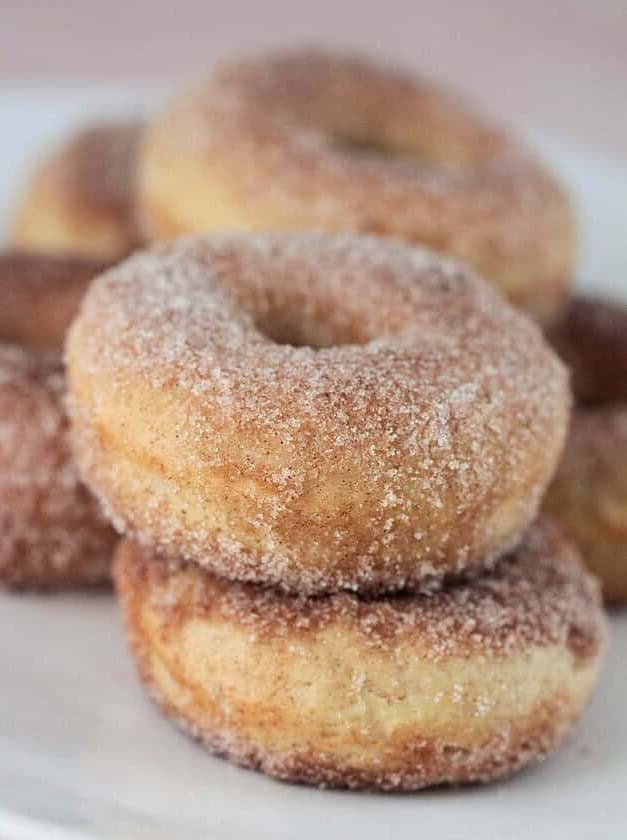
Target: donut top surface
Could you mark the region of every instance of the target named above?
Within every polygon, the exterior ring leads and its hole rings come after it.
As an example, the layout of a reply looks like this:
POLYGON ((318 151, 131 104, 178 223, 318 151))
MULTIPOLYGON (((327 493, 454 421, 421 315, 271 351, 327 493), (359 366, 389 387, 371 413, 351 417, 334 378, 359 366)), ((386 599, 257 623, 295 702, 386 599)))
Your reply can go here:
POLYGON ((519 150, 503 131, 480 118, 457 97, 431 83, 405 71, 360 57, 315 50, 277 53, 221 66, 205 83, 178 100, 175 110, 179 128, 173 123, 167 127, 191 149, 196 145, 210 147, 223 134, 248 140, 264 154, 270 142, 276 145, 276 162, 288 161, 290 153, 313 166, 315 150, 329 165, 335 160, 346 166, 354 166, 353 173, 383 168, 387 173, 397 171, 398 179, 407 179, 417 167, 427 171, 441 168, 451 174, 485 165, 519 150), (220 118, 214 125, 208 119, 214 111, 220 118))
POLYGON ((566 192, 548 170, 522 146, 451 93, 412 73, 363 57, 313 49, 273 53, 222 66, 203 84, 171 101, 148 127, 140 154, 138 207, 145 236, 159 241, 184 234, 230 230, 359 232, 394 236, 457 257, 503 290, 509 299, 542 322, 550 320, 562 304, 570 282, 576 242, 576 225, 566 192))
MULTIPOLYGON (((293 397, 308 416, 315 417, 331 387, 345 406, 358 410, 368 406, 369 375, 384 381, 386 372, 394 375, 386 396, 398 406, 406 403, 406 388, 419 392, 435 412, 444 411, 440 398, 461 407, 492 402, 494 423, 508 399, 511 407, 533 405, 533 414, 540 417, 550 395, 564 390, 565 371, 533 324, 460 264, 396 241, 370 236, 312 234, 224 235, 184 238, 137 255, 97 278, 83 304, 80 328, 86 353, 85 364, 146 377, 153 385, 216 395, 225 408, 232 404, 241 417, 265 424, 285 419, 282 406, 263 404, 267 384, 280 384, 287 403, 293 397)), ((432 432, 438 437, 443 423, 437 423, 432 432)))
MULTIPOLYGON (((465 105, 458 97, 413 74, 357 56, 344 55, 317 50, 293 51, 261 56, 220 68, 206 83, 174 102, 149 130, 168 144, 211 158, 238 161, 244 189, 255 203, 261 192, 289 194, 313 204, 309 211, 330 223, 337 213, 342 213, 342 229, 383 233, 385 214, 395 211, 396 234, 410 240, 413 229, 429 229, 424 214, 431 211, 434 226, 439 225, 440 200, 446 198, 447 213, 460 222, 471 206, 474 225, 477 212, 496 223, 504 207, 513 229, 517 212, 525 217, 532 205, 541 210, 545 202, 553 202, 558 192, 554 180, 505 132, 465 105), (412 189, 433 199, 430 211, 421 203, 412 205, 412 189), (312 192, 312 182, 321 187, 312 192)), ((323 224, 324 229, 335 229, 332 224, 323 224)))
POLYGON ((17 251, 0 252, 0 342, 12 343, 35 349, 60 349, 68 326, 76 313, 81 299, 89 283, 95 275, 107 267, 109 263, 88 258, 37 254, 17 251))
MULTIPOLYGON (((278 125, 293 120, 303 129, 318 131, 328 144, 328 153, 342 154, 350 161, 376 159, 390 164, 396 152, 402 162, 404 155, 427 166, 429 162, 447 167, 478 166, 510 150, 511 144, 503 132, 479 119, 456 97, 434 85, 400 69, 359 57, 311 49, 303 51, 281 52, 225 65, 215 73, 216 106, 232 104, 234 120, 239 116, 235 101, 258 120, 259 133, 273 120, 278 125)), ((206 93, 206 103, 212 98, 206 93)))

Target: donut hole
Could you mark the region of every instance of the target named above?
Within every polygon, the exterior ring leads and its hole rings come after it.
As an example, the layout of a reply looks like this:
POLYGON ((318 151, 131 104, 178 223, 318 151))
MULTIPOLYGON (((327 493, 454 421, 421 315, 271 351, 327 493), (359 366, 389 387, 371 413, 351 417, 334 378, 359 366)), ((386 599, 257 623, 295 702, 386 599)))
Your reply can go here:
POLYGON ((321 129, 331 150, 357 164, 376 161, 390 166, 399 164, 426 172, 437 171, 451 175, 472 172, 492 163, 498 156, 501 147, 488 137, 483 145, 468 148, 463 138, 453 133, 449 136, 421 130, 419 124, 401 131, 395 126, 384 126, 374 129, 370 125, 347 131, 343 127, 331 125, 321 129))
POLYGON ((283 266, 271 259, 263 269, 258 266, 254 289, 249 287, 243 295, 241 289, 235 293, 238 306, 251 317, 256 329, 264 338, 277 345, 318 350, 349 346, 363 346, 384 334, 397 333, 404 327, 403 318, 393 317, 390 308, 393 294, 381 296, 377 306, 366 306, 358 294, 347 295, 345 285, 329 284, 325 281, 327 267, 319 266, 320 276, 294 277, 290 266, 283 266))
POLYGON ((330 322, 324 323, 308 319, 298 320, 282 315, 273 314, 255 320, 255 326, 265 337, 275 344, 296 347, 306 347, 316 350, 328 349, 334 347, 366 344, 369 339, 359 335, 345 324, 343 328, 330 322))
POLYGON ((381 140, 370 137, 360 137, 337 134, 331 136, 331 143, 338 150, 353 158, 363 158, 378 159, 388 161, 400 161, 428 164, 427 160, 404 149, 394 147, 381 140))
POLYGON ((342 119, 305 123, 312 131, 321 131, 331 151, 355 162, 379 161, 389 165, 402 164, 426 171, 434 170, 452 174, 480 169, 496 160, 502 152, 502 146, 495 138, 485 137, 483 141, 470 144, 464 134, 452 128, 446 132, 443 127, 436 131, 417 120, 408 125, 400 125, 393 121, 388 123, 374 124, 368 115, 347 122, 342 119))

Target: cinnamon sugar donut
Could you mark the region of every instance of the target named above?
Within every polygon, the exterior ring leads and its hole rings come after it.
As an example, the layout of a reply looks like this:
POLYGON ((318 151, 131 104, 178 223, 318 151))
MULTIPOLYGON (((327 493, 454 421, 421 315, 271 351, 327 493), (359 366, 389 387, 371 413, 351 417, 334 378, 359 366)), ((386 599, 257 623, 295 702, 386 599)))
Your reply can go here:
POLYGON ((70 137, 38 166, 31 179, 24 199, 19 208, 14 221, 11 240, 15 246, 47 252, 58 251, 114 259, 127 255, 141 240, 135 218, 136 208, 135 184, 138 147, 143 125, 135 121, 97 124, 85 128, 70 137))
POLYGON ((561 317, 548 333, 550 339, 571 370, 574 392, 580 404, 575 411, 562 462, 544 502, 544 509, 559 522, 563 530, 578 546, 587 565, 600 577, 605 597, 610 602, 627 603, 627 308, 624 304, 587 296, 577 296, 571 300, 561 317))
POLYGON ((118 529, 170 555, 182 556, 230 578, 267 583, 308 594, 345 588, 373 591, 425 585, 449 572, 490 564, 503 549, 515 542, 536 511, 563 445, 569 407, 566 373, 533 324, 466 269, 433 254, 384 238, 309 234, 231 235, 184 239, 133 257, 94 282, 69 333, 67 352, 75 449, 85 480, 98 495, 118 529))
POLYGON ((573 297, 547 333, 550 341, 571 370, 574 394, 580 403, 593 404, 627 402, 627 304, 616 301, 605 300, 592 296, 578 295, 573 297))
POLYGON ((78 256, 72 257, 14 251, 0 252, 0 342, 26 346, 31 349, 58 349, 62 347, 67 329, 78 309, 79 304, 90 281, 108 266, 106 262, 78 256))
POLYGON ((169 562, 131 541, 122 541, 113 569, 131 645, 142 679, 165 713, 216 753, 279 778, 326 786, 408 791, 436 784, 486 781, 508 774, 546 755, 561 742, 585 706, 596 677, 606 627, 595 581, 582 568, 575 553, 554 529, 535 525, 519 548, 477 579, 452 583, 432 594, 386 596, 372 600, 347 592, 309 599, 251 585, 225 581, 195 566, 169 562))
POLYGON ((627 404, 595 408, 582 408, 575 411, 563 458, 544 501, 544 510, 557 521, 564 532, 578 547, 588 567, 600 577, 605 597, 609 602, 627 603, 627 404))
POLYGON ((101 583, 108 579, 115 535, 102 516, 94 499, 81 482, 70 453, 68 421, 64 407, 65 379, 59 348, 68 324, 89 281, 103 265, 79 259, 67 260, 5 253, 0 258, 0 585, 23 588, 51 588, 101 583))
POLYGON ((529 153, 446 91, 408 73, 357 57, 314 51, 294 51, 263 56, 223 67, 204 86, 172 102, 148 129, 141 155, 140 206, 147 234, 158 239, 217 230, 314 230, 368 232, 395 236, 459 257, 496 285, 514 302, 542 320, 553 316, 564 300, 573 269, 576 235, 573 214, 561 186, 529 153))

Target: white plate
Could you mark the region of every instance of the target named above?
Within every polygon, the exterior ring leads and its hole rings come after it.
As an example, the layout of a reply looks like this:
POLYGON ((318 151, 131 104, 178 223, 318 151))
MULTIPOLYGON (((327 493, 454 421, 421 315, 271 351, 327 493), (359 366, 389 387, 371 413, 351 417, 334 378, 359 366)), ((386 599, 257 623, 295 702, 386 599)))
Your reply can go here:
MULTIPOLYGON (((622 837, 627 834, 627 731, 625 705, 627 694, 627 614, 614 614, 612 644, 599 690, 569 745, 546 763, 505 782, 490 786, 393 796, 328 792, 278 783, 211 757, 172 728, 144 698, 126 652, 115 605, 111 596, 1 596, 0 601, 0 838, 213 838, 274 838, 362 838, 492 839, 622 837)), ((103 111, 129 113, 137 101, 156 101, 154 92, 96 87, 14 86, 0 89, 1 162, 0 167, 0 213, 5 212, 33 154, 73 122, 103 111)), ((583 269, 585 282, 627 297, 627 255, 624 227, 627 216, 627 173, 622 166, 541 137, 538 144, 574 187, 584 226, 583 269)))

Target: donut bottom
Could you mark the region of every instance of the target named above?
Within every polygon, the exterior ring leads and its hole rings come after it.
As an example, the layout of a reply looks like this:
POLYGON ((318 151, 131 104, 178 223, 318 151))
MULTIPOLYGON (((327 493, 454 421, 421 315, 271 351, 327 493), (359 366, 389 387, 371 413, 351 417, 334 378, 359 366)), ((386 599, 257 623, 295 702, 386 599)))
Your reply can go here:
POLYGON ((576 410, 560 466, 543 502, 543 510, 558 523, 562 531, 578 548, 586 565, 600 579, 605 601, 616 604, 627 603, 627 404, 576 410))
POLYGON ((127 255, 137 243, 135 231, 130 229, 129 221, 117 209, 113 211, 78 203, 67 196, 58 195, 54 192, 33 188, 15 220, 11 234, 11 244, 15 247, 49 253, 69 253, 105 259, 117 259, 127 255))
MULTIPOLYGON (((242 766, 259 770, 280 779, 339 788, 406 791, 447 783, 485 782, 511 773, 548 754, 563 740, 588 700, 598 669, 604 623, 595 590, 579 568, 585 629, 565 626, 565 638, 548 640, 533 632, 523 645, 513 641, 516 631, 497 648, 490 640, 489 620, 474 636, 463 612, 452 611, 446 628, 431 626, 443 616, 430 615, 430 596, 407 596, 413 604, 406 628, 386 626, 386 599, 363 600, 347 594, 316 599, 295 598, 251 585, 226 582, 195 566, 169 563, 127 539, 119 546, 113 572, 132 649, 142 681, 165 714, 214 752, 242 766)), ((473 582, 457 584, 472 591, 473 582)))

